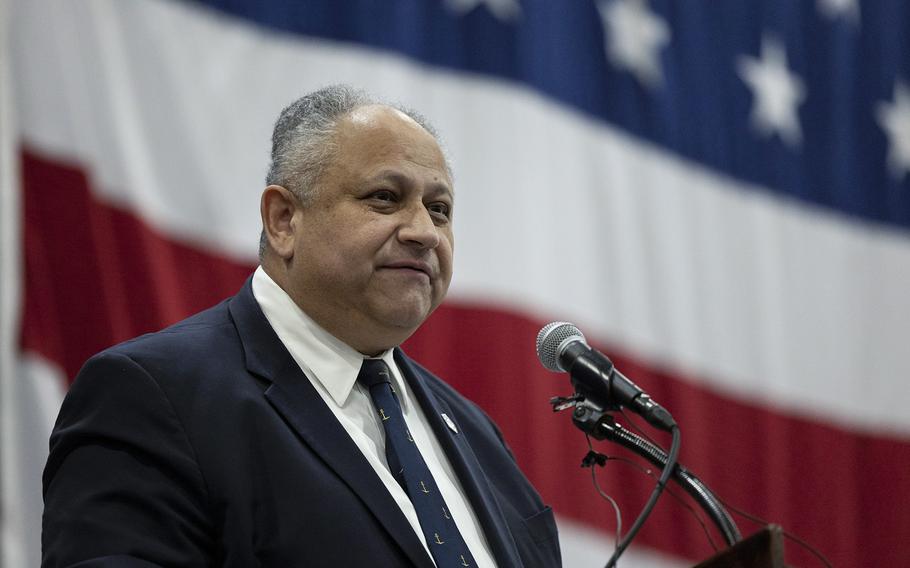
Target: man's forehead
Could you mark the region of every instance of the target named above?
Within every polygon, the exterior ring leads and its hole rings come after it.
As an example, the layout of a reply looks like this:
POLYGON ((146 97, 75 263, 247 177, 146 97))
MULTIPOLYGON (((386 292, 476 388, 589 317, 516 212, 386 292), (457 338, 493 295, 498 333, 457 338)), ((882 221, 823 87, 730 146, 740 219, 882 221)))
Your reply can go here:
POLYGON ((426 166, 438 160, 439 167, 444 171, 451 186, 452 175, 447 158, 436 138, 419 123, 402 111, 383 104, 373 104, 354 108, 340 122, 336 132, 336 142, 342 152, 351 152, 362 156, 367 155, 377 157, 404 153, 406 158, 426 166))

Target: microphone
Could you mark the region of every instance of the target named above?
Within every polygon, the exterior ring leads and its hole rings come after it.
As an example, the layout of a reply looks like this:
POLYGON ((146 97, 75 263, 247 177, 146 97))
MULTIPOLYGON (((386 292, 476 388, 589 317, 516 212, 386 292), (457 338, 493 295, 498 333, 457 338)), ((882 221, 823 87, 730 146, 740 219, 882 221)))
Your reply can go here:
POLYGON ((557 372, 568 372, 578 393, 603 407, 615 409, 626 407, 642 417, 653 426, 669 432, 676 424, 670 413, 654 401, 643 390, 617 370, 607 356, 590 347, 581 331, 570 322, 550 322, 541 329, 537 337, 536 346, 538 357, 545 368, 557 372))

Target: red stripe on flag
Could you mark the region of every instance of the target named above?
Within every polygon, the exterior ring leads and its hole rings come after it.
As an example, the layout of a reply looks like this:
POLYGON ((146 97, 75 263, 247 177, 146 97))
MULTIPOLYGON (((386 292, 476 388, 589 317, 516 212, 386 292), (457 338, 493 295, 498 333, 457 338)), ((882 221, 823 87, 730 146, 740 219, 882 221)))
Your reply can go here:
POLYGON ((25 299, 22 335, 23 348, 42 354, 62 367, 68 377, 73 378, 84 361, 95 352, 136 335, 160 329, 235 293, 254 267, 230 261, 187 244, 172 241, 129 212, 97 200, 90 190, 90 180, 81 168, 43 158, 27 149, 23 154, 22 174, 24 190, 25 299))
MULTIPOLYGON (((724 499, 779 524, 816 545, 839 566, 910 566, 910 515, 903 504, 910 502, 910 442, 882 434, 868 435, 698 388, 700 382, 606 349, 617 365, 672 412, 684 431, 681 461, 724 499)), ((79 169, 24 152, 26 298, 22 334, 24 349, 38 352, 58 364, 72 377, 86 358, 102 348, 141 333, 158 329, 235 293, 253 268, 168 238, 131 213, 93 198, 88 177, 79 169)), ((483 407, 501 427, 524 470, 557 512, 605 529, 613 529, 613 514, 591 487, 589 472, 578 467, 587 449, 582 434, 572 426, 568 413, 553 415, 546 401, 553 395, 570 393, 567 377, 544 371, 534 354, 534 338, 542 322, 487 306, 452 302, 442 306, 406 345, 408 352, 483 407)), ((665 495, 636 542, 677 555, 699 560, 712 553, 700 528, 676 502, 665 495)), ((628 527, 651 491, 652 481, 626 464, 611 461, 600 476, 602 486, 618 500, 628 527)), ((790 564, 815 566, 813 559, 792 545, 787 547, 790 564)), ((614 446, 597 442, 596 448, 611 455, 630 455, 614 446)), ((742 520, 743 533, 755 528, 742 520)))

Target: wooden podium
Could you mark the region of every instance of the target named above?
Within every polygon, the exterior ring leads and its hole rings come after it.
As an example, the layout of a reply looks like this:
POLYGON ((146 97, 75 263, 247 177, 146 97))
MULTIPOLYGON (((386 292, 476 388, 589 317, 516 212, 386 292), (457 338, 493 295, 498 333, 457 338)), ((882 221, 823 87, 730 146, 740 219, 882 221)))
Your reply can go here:
POLYGON ((780 526, 771 524, 751 536, 720 552, 708 559, 698 564, 693 568, 785 568, 784 558, 783 533, 780 526))

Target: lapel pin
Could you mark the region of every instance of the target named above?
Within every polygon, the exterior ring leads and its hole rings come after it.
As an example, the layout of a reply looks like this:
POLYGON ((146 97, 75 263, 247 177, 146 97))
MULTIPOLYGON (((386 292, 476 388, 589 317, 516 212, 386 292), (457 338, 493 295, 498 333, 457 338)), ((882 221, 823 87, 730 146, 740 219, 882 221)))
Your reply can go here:
POLYGON ((453 432, 457 434, 458 430, 454 422, 448 417, 446 413, 441 413, 441 416, 447 425, 453 432))

